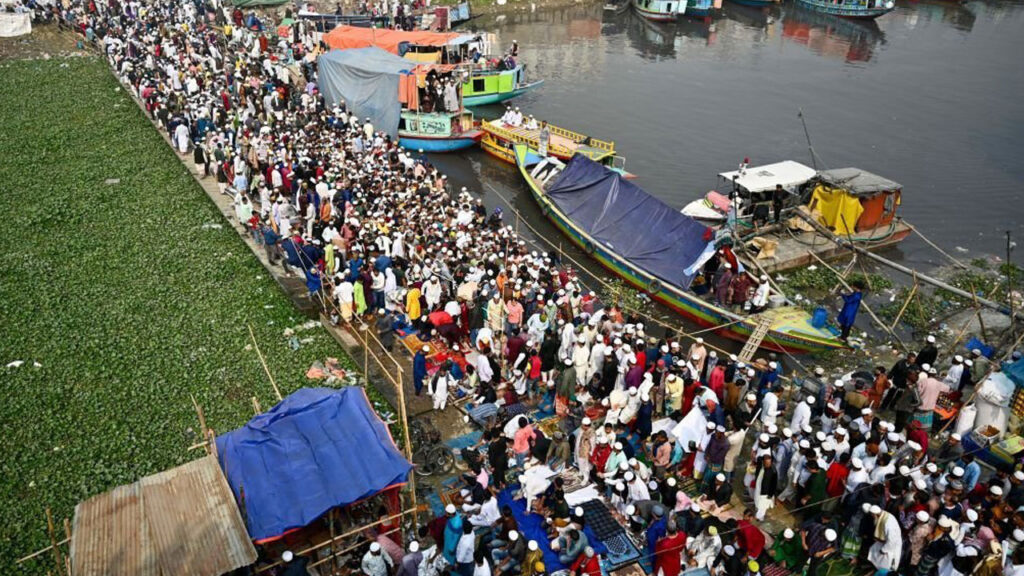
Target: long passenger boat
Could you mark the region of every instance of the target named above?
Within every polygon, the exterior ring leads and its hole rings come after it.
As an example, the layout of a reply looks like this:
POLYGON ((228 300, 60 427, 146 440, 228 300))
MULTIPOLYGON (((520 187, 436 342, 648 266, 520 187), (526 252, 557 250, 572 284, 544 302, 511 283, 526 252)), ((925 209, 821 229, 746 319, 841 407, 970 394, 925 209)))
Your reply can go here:
POLYGON ((566 161, 576 154, 582 154, 594 161, 606 166, 628 178, 635 177, 624 170, 625 159, 616 155, 614 142, 600 140, 549 124, 545 124, 536 128, 509 125, 500 119, 481 122, 480 128, 484 133, 481 145, 485 152, 510 164, 516 163, 513 147, 516 144, 526 144, 534 151, 540 150, 542 128, 548 130, 548 141, 547 154, 566 161))
POLYGON ((703 299, 689 289, 696 274, 715 249, 711 231, 705 226, 675 210, 613 172, 582 155, 576 155, 567 164, 531 153, 526 145, 518 144, 514 147, 517 165, 534 198, 547 218, 576 245, 626 282, 702 326, 717 327, 716 333, 738 341, 748 341, 763 317, 772 321, 760 347, 797 353, 817 352, 846 347, 831 327, 815 328, 807 311, 793 306, 770 308, 758 314, 745 316, 703 299))

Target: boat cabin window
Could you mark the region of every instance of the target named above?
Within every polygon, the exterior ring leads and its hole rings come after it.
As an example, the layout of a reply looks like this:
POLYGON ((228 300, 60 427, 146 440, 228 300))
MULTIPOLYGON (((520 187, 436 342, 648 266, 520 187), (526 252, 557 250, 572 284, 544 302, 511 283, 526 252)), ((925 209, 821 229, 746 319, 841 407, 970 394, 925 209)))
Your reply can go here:
POLYGON ((473 80, 473 92, 476 93, 484 92, 486 87, 485 86, 485 78, 478 78, 473 80))
POLYGON ((884 212, 886 215, 890 215, 894 213, 896 206, 896 201, 897 193, 893 192, 885 194, 884 207, 884 212))
POLYGON ((672 3, 668 3, 666 6, 666 12, 667 12, 671 13, 673 10, 673 5, 672 3))

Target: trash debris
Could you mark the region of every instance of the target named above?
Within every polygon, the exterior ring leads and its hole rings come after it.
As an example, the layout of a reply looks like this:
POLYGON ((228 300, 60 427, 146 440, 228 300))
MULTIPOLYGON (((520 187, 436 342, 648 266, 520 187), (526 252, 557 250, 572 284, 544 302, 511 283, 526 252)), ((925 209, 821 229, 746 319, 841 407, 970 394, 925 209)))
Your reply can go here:
POLYGON ((295 332, 293 328, 286 328, 283 332, 283 336, 288 337, 292 337, 295 333, 295 332))
POLYGON ((42 367, 42 364, 36 361, 33 362, 33 367, 37 369, 42 367))
POLYGON ((121 179, 119 178, 109 178, 104 180, 104 184, 109 185, 117 184, 120 183, 121 179))
POLYGON ((812 271, 817 270, 818 267, 815 265, 813 264, 809 266, 808 265, 807 270, 812 271))
POLYGON ((970 251, 966 248, 961 247, 956 245, 955 250, 961 253, 966 253, 970 251))
POLYGON ((202 225, 202 229, 221 229, 223 228, 222 224, 213 222, 209 222, 202 225))
POLYGON ((274 305, 272 305, 268 304, 263 306, 264 309, 270 309, 274 308, 274 305))
POLYGON ((297 351, 301 346, 299 341, 296 337, 292 336, 288 341, 289 346, 291 347, 293 351, 297 351))
POLYGON ((6 365, 7 368, 17 368, 23 365, 25 361, 21 360, 16 360, 11 362, 6 365))
POLYGON ((302 344, 309 344, 314 342, 316 338, 310 337, 305 338, 301 339, 298 341, 302 344))
POLYGON ((337 380, 345 380, 352 386, 355 382, 355 378, 347 373, 345 369, 341 367, 337 358, 327 358, 325 362, 315 361, 313 363, 306 373, 307 378, 317 380, 327 379, 327 383, 337 380))

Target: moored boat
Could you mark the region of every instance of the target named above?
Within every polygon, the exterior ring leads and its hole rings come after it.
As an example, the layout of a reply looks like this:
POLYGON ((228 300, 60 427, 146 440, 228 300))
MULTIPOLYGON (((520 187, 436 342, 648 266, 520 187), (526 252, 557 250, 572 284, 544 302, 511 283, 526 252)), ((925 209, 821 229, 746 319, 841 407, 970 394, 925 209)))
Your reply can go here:
POLYGON ((480 141, 484 133, 475 126, 473 114, 464 108, 456 70, 449 66, 417 64, 376 47, 334 50, 320 56, 318 63, 323 94, 331 106, 344 101, 349 112, 368 120, 376 131, 398 138, 404 147, 429 152, 449 152, 465 149, 480 141))
POLYGON ((780 228, 758 231, 748 235, 739 234, 740 238, 756 256, 759 266, 770 272, 777 272, 813 264, 819 259, 826 260, 849 255, 850 247, 831 242, 828 238, 840 238, 845 242, 864 249, 875 250, 897 244, 908 236, 913 229, 897 215, 902 201, 902 185, 883 177, 857 168, 842 168, 819 172, 803 186, 800 195, 805 202, 788 211, 794 218, 788 218, 780 228))
POLYGON ((801 308, 790 306, 770 308, 753 315, 745 316, 701 298, 689 288, 705 262, 715 254, 713 235, 707 227, 673 209, 613 172, 582 155, 576 155, 566 164, 530 153, 526 145, 513 146, 518 167, 534 198, 547 218, 576 245, 626 282, 702 326, 716 328, 715 332, 725 337, 741 341, 747 341, 763 321, 768 328, 760 347, 799 353, 844 348, 835 331, 827 327, 812 326, 810 315, 801 308))
POLYGON ((719 174, 719 181, 724 192, 710 191, 702 198, 692 201, 682 209, 682 213, 694 218, 711 222, 723 222, 728 218, 730 208, 735 208, 735 218, 740 221, 749 221, 759 207, 766 210, 771 206, 773 195, 777 185, 781 185, 788 195, 784 207, 794 206, 800 202, 799 189, 816 175, 816 170, 797 162, 789 160, 766 165, 753 167, 742 166, 739 170, 719 174))
POLYGON ((415 62, 427 64, 439 64, 456 67, 461 75, 461 91, 465 106, 481 106, 505 101, 518 96, 541 85, 543 80, 527 81, 526 65, 515 62, 515 58, 507 55, 500 59, 485 56, 490 51, 492 34, 482 34, 450 32, 408 31, 364 28, 341 25, 324 35, 323 40, 332 48, 342 50, 375 46, 415 62))
POLYGON ((808 9, 845 18, 866 19, 873 19, 888 13, 895 8, 894 0, 796 0, 799 5, 808 9))
POLYGON ((499 119, 483 121, 480 126, 484 134, 480 144, 485 152, 508 163, 516 164, 513 146, 517 144, 527 144, 534 153, 542 149, 542 139, 547 139, 546 154, 568 161, 576 153, 582 154, 594 161, 606 166, 628 178, 634 177, 624 170, 625 159, 615 154, 614 142, 603 141, 546 123, 538 124, 536 128, 528 128, 524 126, 513 126, 499 119))
POLYGON ((610 0, 604 4, 603 11, 605 15, 616 15, 621 14, 629 8, 630 4, 630 0, 610 0))
POLYGON ((471 147, 482 139, 484 132, 474 127, 473 113, 465 109, 454 112, 425 113, 403 110, 399 125, 398 134, 401 145, 410 150, 422 150, 426 152, 450 152, 462 150, 471 147))
POLYGON ((666 22, 675 21, 678 17, 686 12, 687 4, 687 0, 630 0, 633 7, 640 15, 649 20, 660 22, 666 22))

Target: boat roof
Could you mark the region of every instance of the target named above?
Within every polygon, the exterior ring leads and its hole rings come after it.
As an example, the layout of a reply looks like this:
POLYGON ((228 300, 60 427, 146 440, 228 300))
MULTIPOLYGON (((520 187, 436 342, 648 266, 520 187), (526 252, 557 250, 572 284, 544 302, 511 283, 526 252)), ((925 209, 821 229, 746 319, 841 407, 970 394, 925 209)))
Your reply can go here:
POLYGON ((814 169, 795 161, 788 160, 756 167, 748 167, 741 176, 739 170, 735 171, 720 173, 720 177, 731 182, 735 177, 737 185, 753 193, 774 189, 777 184, 781 184, 785 188, 790 188, 804 183, 814 177, 816 173, 814 169))
POLYGON ((886 178, 858 168, 849 167, 837 169, 821 171, 818 175, 823 182, 835 187, 842 187, 854 196, 872 195, 880 192, 896 190, 903 188, 900 184, 886 178))
POLYGON ((368 28, 355 26, 339 25, 330 32, 324 35, 323 40, 333 49, 349 49, 375 46, 386 50, 394 54, 399 54, 401 44, 438 47, 464 44, 479 38, 479 34, 468 34, 456 32, 443 33, 418 30, 414 31, 408 31, 368 28))

